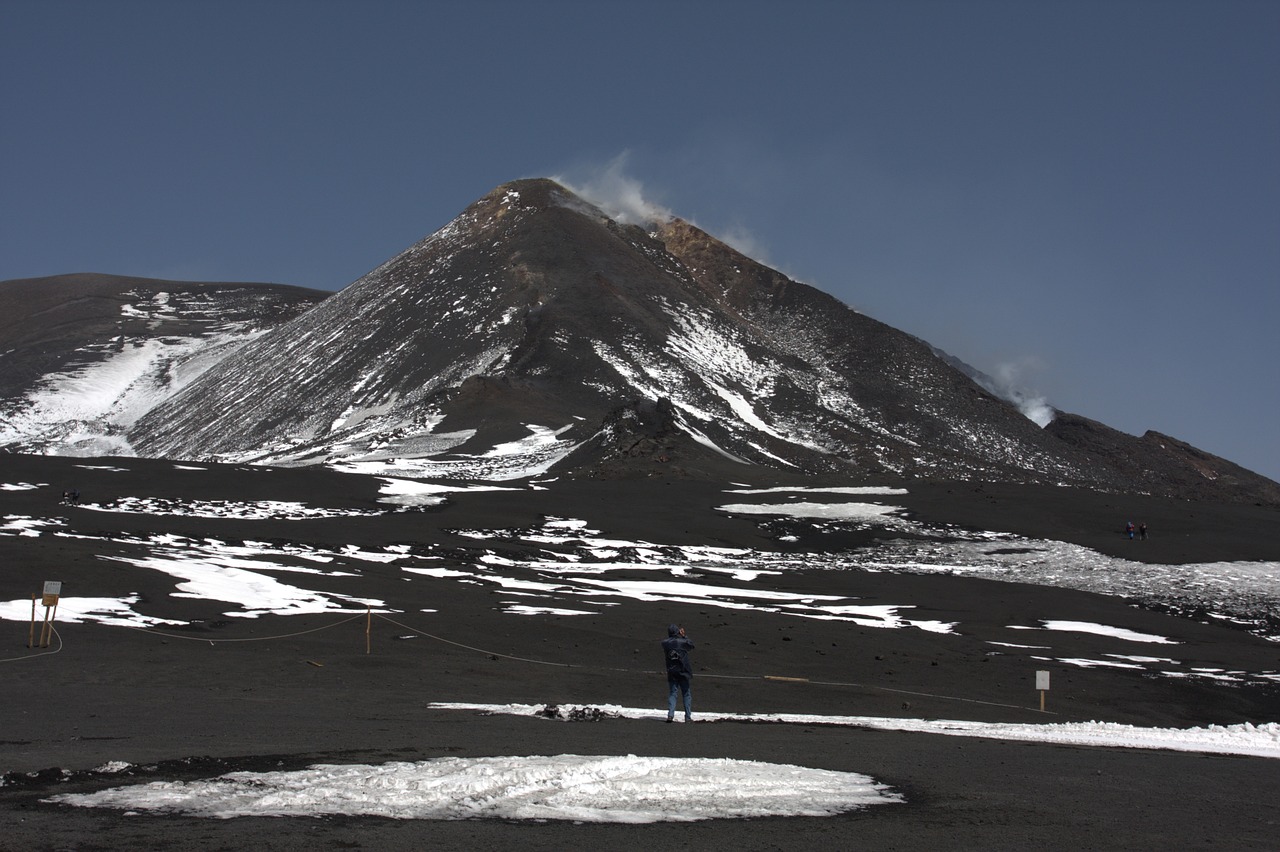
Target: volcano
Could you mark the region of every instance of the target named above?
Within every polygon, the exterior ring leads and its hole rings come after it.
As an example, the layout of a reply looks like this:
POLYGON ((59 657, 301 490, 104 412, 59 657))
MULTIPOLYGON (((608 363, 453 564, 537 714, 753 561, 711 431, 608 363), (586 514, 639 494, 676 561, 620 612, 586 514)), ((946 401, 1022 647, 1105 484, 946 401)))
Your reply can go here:
POLYGON ((972 377, 978 374, 921 340, 859 313, 830 296, 757 263, 680 218, 641 225, 622 223, 552 180, 532 179, 504 184, 471 205, 450 223, 329 298, 296 301, 263 330, 217 351, 202 347, 207 367, 171 382, 119 430, 121 445, 141 456, 278 465, 330 464, 354 470, 449 478, 514 479, 551 473, 609 477, 653 474, 724 477, 754 466, 802 475, 835 474, 867 478, 1041 482, 1199 497, 1280 501, 1280 485, 1175 441, 1128 436, 1079 417, 1061 416, 1058 427, 1042 428, 972 377))

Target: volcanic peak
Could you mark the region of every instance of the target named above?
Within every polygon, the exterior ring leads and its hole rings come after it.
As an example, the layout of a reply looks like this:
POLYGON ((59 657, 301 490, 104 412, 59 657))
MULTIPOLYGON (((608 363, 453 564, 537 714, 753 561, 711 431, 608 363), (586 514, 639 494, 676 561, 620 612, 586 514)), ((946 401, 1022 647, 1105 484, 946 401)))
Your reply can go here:
MULTIPOLYGON (((552 180, 530 179, 505 183, 467 207, 455 219, 322 302, 289 301, 306 309, 255 310, 255 328, 229 345, 190 347, 189 362, 174 363, 130 415, 95 427, 79 414, 73 429, 114 428, 115 441, 144 456, 291 465, 326 463, 401 475, 503 479, 554 470, 592 477, 674 472, 715 477, 741 465, 858 477, 1071 483, 1110 490, 1275 499, 1275 484, 1160 435, 1135 438, 1064 415, 1044 430, 973 379, 976 372, 920 340, 857 312, 832 297, 748 258, 690 223, 675 217, 643 227, 623 224, 552 180)), ((32 405, 28 382, 15 387, 9 399, 10 422, 22 423, 32 405)), ((20 428, 6 444, 28 446, 20 428)), ((57 452, 57 436, 40 445, 57 452)))

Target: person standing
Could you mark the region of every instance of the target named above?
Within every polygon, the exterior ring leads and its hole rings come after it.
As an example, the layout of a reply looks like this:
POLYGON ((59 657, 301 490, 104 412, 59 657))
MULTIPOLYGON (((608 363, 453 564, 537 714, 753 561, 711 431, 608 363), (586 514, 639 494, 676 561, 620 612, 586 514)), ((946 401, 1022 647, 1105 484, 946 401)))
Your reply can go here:
POLYGON ((684 627, 672 623, 668 628, 668 638, 662 642, 669 689, 667 723, 673 722, 676 709, 677 694, 682 695, 685 717, 685 722, 692 722, 691 680, 693 675, 688 652, 694 648, 694 643, 688 639, 684 627))

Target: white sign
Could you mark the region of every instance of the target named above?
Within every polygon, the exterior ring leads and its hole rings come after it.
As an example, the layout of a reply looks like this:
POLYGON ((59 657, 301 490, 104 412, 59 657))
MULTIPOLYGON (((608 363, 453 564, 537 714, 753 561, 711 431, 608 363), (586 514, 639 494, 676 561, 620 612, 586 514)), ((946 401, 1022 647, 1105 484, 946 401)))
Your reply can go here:
POLYGON ((1040 670, 1036 672, 1036 689, 1042 691, 1046 691, 1050 689, 1050 672, 1048 671, 1040 670))
POLYGON ((43 588, 43 596, 59 596, 62 583, 59 581, 45 581, 43 588))

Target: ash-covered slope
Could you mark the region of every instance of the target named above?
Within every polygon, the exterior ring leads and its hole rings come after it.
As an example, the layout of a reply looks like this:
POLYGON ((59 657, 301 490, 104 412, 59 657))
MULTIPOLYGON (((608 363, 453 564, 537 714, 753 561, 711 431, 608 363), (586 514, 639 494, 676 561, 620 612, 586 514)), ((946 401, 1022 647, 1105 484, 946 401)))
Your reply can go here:
POLYGON ((329 294, 323 292, 279 285, 178 282, 87 273, 0 282, 0 449, 70 455, 131 454, 123 435, 137 417, 199 375, 207 367, 267 329, 301 313, 329 294))
POLYGON ((881 471, 916 478, 1056 479, 1114 485, 1113 473, 1091 456, 1063 447, 1012 405, 990 393, 925 342, 857 312, 827 294, 798 282, 736 253, 698 229, 676 219, 660 230, 665 246, 682 261, 705 292, 716 294, 761 339, 769 342, 780 370, 769 379, 769 403, 776 421, 790 424, 792 435, 809 429, 822 449, 859 470, 881 471))
POLYGON ((503 479, 555 470, 595 478, 654 473, 727 479, 756 464, 779 471, 885 478, 1065 483, 1109 490, 1280 504, 1280 485, 1157 432, 1137 438, 1062 412, 1045 430, 991 392, 979 373, 925 343, 856 312, 832 298, 745 257, 678 218, 646 228, 619 224, 554 182, 531 179, 501 186, 440 230, 337 294, 271 285, 202 284, 84 275, 0 283, 0 450, 71 455, 131 455, 286 464, 334 463, 356 470, 426 476, 503 479))
POLYGON ((1280 505, 1280 484, 1220 457, 1205 452, 1182 441, 1151 430, 1138 437, 1121 432, 1096 421, 1076 415, 1059 412, 1045 431, 1064 442, 1102 459, 1121 474, 1127 484, 1126 491, 1173 494, 1191 499, 1233 499, 1280 505))
POLYGON ((915 477, 1066 481, 1112 487, 1124 484, 1108 464, 1057 439, 987 392, 917 339, 857 313, 836 300, 750 260, 680 219, 647 230, 617 223, 551 180, 528 180, 504 185, 475 203, 454 221, 321 304, 232 354, 140 420, 129 436, 139 453, 158 456, 285 463, 381 461, 432 474, 503 478, 547 469, 558 463, 589 473, 626 465, 671 465, 674 451, 691 468, 755 463, 789 470, 915 477), (665 399, 657 420, 624 416, 665 399))
POLYGON ((645 350, 660 342, 667 324, 657 300, 680 298, 669 273, 655 271, 651 256, 665 255, 641 229, 622 229, 553 183, 534 181, 506 185, 477 202, 450 224, 367 275, 321 305, 224 362, 181 395, 143 420, 133 434, 140 449, 151 454, 285 462, 422 457, 453 450, 475 456, 532 436, 554 456, 593 432, 604 413, 618 405, 616 372, 595 353, 595 341, 633 336, 645 350))

